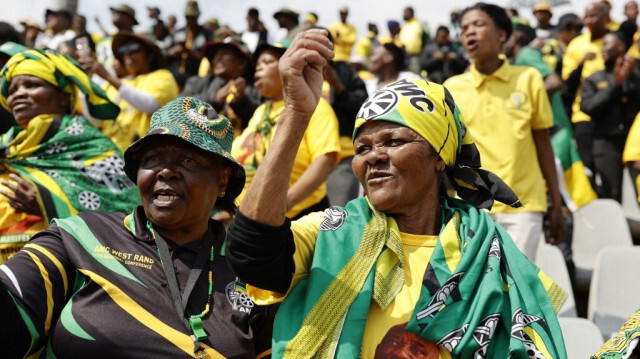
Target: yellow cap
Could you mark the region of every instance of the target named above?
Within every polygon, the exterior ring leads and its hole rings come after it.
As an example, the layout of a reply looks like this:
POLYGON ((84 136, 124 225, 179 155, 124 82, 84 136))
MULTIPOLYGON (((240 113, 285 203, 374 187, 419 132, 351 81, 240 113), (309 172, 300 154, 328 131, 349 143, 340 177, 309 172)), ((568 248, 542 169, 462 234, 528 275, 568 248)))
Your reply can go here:
POLYGON ((538 11, 544 11, 551 12, 551 4, 545 0, 534 5, 533 11, 534 13, 538 11))

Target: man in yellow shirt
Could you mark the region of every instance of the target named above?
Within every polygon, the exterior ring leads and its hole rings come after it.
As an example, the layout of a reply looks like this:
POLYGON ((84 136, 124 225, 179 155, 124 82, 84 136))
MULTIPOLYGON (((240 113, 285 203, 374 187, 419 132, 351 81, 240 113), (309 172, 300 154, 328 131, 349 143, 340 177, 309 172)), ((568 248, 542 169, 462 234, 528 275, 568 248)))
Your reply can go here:
POLYGON ((501 48, 512 32, 512 24, 503 8, 489 4, 478 4, 464 10, 461 17, 462 43, 466 52, 474 62, 469 72, 449 78, 444 84, 452 94, 473 137, 482 158, 482 166, 500 177, 512 188, 523 204, 522 208, 513 208, 496 202, 490 213, 508 232, 521 250, 529 259, 534 260, 539 240, 542 234, 543 213, 547 212, 546 184, 552 203, 549 215, 551 243, 560 242, 564 237, 564 224, 561 210, 562 204, 548 130, 553 124, 553 116, 542 78, 536 70, 529 67, 513 66, 500 54, 501 48))
POLYGON ((334 61, 347 61, 350 57, 352 48, 356 41, 357 37, 355 26, 347 23, 348 9, 346 6, 342 6, 339 11, 341 21, 330 25, 329 30, 333 38, 334 46, 334 52, 335 54, 334 61))
POLYGON ((604 61, 602 55, 602 39, 607 32, 607 25, 608 17, 606 8, 602 1, 589 4, 586 8, 583 23, 589 29, 585 33, 574 38, 567 47, 562 63, 562 78, 570 92, 576 94, 572 106, 571 121, 574 125, 574 135, 579 154, 585 166, 593 170, 593 161, 591 151, 593 139, 593 125, 589 116, 580 110, 581 94, 581 85, 584 79, 596 72, 604 69, 604 61))
POLYGON ((401 48, 403 46, 399 38, 400 26, 399 22, 394 20, 390 20, 386 23, 389 31, 389 34, 380 37, 378 41, 380 45, 384 45, 384 44, 393 42, 397 46, 401 48))
POLYGON ((423 27, 419 20, 414 17, 414 11, 412 7, 405 7, 403 14, 403 18, 406 22, 400 31, 399 36, 400 41, 402 44, 409 57, 409 70, 415 73, 419 73, 420 69, 419 58, 422 51, 423 43, 422 44, 423 31, 423 27))

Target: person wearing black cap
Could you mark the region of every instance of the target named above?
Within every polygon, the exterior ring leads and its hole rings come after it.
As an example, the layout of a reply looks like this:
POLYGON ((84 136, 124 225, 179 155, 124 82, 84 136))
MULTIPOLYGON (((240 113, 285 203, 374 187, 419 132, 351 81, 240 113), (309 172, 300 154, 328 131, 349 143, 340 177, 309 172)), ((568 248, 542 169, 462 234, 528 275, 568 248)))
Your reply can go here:
POLYGON ((593 161, 596 174, 601 180, 596 189, 600 198, 611 198, 621 202, 622 174, 622 153, 627 135, 636 115, 640 110, 640 76, 636 69, 635 59, 626 53, 632 41, 619 30, 605 35, 603 39, 602 54, 605 64, 605 69, 597 72, 585 79, 582 85, 582 100, 580 104, 580 109, 591 117, 594 127, 592 147, 593 161))
POLYGON ((45 47, 57 50, 58 46, 65 41, 71 40, 76 34, 71 30, 72 12, 65 8, 56 8, 54 9, 47 9, 45 14, 46 30, 38 35, 35 42, 35 48, 43 48, 45 47))
POLYGON ((247 47, 244 43, 228 38, 222 41, 212 41, 207 43, 202 50, 203 54, 211 63, 208 74, 204 77, 196 75, 190 77, 186 82, 181 94, 183 96, 192 96, 210 104, 219 112, 224 113, 232 122, 237 130, 241 131, 246 125, 260 103, 260 93, 251 85, 252 66, 247 47))

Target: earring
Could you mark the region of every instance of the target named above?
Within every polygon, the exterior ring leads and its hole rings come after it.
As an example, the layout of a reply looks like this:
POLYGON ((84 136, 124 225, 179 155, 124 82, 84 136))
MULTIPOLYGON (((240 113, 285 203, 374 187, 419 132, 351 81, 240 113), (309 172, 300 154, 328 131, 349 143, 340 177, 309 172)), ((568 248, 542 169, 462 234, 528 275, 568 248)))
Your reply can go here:
POLYGON ((224 191, 222 191, 219 195, 220 196, 217 196, 221 198, 225 196, 226 192, 224 191))

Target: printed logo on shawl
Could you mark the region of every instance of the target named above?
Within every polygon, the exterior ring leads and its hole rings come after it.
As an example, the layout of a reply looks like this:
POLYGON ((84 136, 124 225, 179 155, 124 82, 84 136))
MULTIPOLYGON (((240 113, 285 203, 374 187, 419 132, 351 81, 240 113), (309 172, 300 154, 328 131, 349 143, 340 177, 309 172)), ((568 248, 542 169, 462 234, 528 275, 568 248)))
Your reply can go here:
POLYGON ((455 274, 446 281, 443 286, 436 291, 428 304, 426 308, 420 311, 416 315, 416 319, 419 321, 427 317, 434 317, 437 312, 441 310, 444 305, 447 298, 451 297, 454 292, 459 296, 458 289, 458 285, 460 280, 465 272, 460 272, 455 274))
POLYGON ((83 173, 87 177, 96 184, 103 186, 110 190, 114 195, 133 186, 133 182, 129 181, 124 172, 124 163, 121 157, 116 154, 110 156, 92 163, 88 166, 85 166, 82 162, 75 160, 72 161, 73 166, 83 173))
POLYGON ((480 347, 474 354, 474 358, 485 358, 487 353, 488 347, 490 343, 496 328, 499 322, 500 314, 496 313, 490 315, 485 318, 480 322, 478 324, 472 335, 473 339, 477 342, 480 347))
POLYGON ((467 322, 463 327, 453 331, 445 335, 441 340, 436 343, 438 346, 442 347, 451 352, 456 348, 461 341, 469 325, 467 322))
POLYGON ((64 129, 65 132, 70 135, 75 136, 80 135, 85 132, 84 131, 84 127, 77 118, 74 118, 71 124, 64 129))
POLYGON ((235 280, 227 284, 225 290, 226 296, 229 302, 232 306, 232 309, 241 312, 249 314, 254 306, 254 303, 247 294, 245 284, 237 278, 235 280))
POLYGON ((337 230, 343 225, 345 220, 349 213, 346 210, 335 207, 331 207, 326 209, 324 214, 324 218, 319 228, 320 231, 324 231, 337 230))
POLYGON ((511 336, 521 341, 524 345, 530 358, 539 359, 545 359, 545 356, 537 349, 535 344, 524 330, 524 327, 528 326, 533 323, 538 323, 546 327, 546 324, 542 318, 529 314, 523 313, 521 308, 517 308, 512 315, 512 323, 511 336))
POLYGON ((398 97, 396 93, 389 90, 382 89, 373 93, 362 106, 356 118, 362 118, 366 120, 371 120, 386 114, 393 110, 398 103, 398 97))
POLYGON ((498 237, 496 236, 494 236, 492 241, 488 255, 496 258, 501 259, 501 252, 499 244, 498 237))

